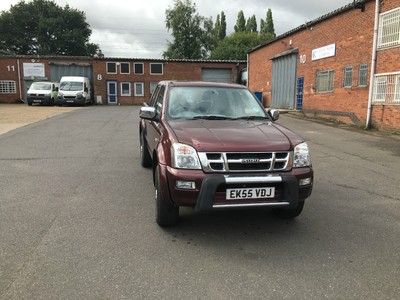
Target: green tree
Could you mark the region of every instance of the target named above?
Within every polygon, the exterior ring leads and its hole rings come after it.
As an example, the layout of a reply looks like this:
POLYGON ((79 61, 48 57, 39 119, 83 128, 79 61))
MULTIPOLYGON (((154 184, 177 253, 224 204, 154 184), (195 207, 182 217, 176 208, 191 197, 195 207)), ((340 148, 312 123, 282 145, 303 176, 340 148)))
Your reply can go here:
POLYGON ((273 20, 272 15, 272 10, 269 8, 267 12, 266 21, 266 33, 271 34, 275 37, 276 35, 275 33, 273 20))
POLYGON ((224 11, 221 11, 221 28, 219 34, 219 39, 222 40, 226 37, 226 27, 227 29, 226 17, 224 11))
POLYGON ((234 29, 235 33, 240 32, 245 32, 246 30, 246 22, 243 11, 241 9, 238 14, 236 24, 234 27, 234 29))
POLYGON ((266 23, 264 19, 261 19, 260 22, 260 34, 262 34, 266 33, 266 23))
POLYGON ((94 55, 99 47, 95 44, 89 42, 89 38, 92 32, 87 22, 84 12, 71 8, 67 5, 63 8, 59 6, 52 1, 46 0, 34 0, 30 2, 25 2, 21 0, 18 4, 11 6, 10 10, 1 12, 0 17, 0 49, 12 53, 22 55, 58 55, 81 56, 94 55))
POLYGON ((171 30, 171 33, 174 39, 172 43, 168 41, 168 48, 163 54, 163 58, 176 59, 200 59, 207 56, 209 49, 212 48, 210 35, 212 34, 212 29, 210 32, 210 25, 211 19, 206 19, 197 13, 196 5, 189 0, 174 0, 174 7, 166 9, 166 26, 168 30, 171 30))
POLYGON ((257 32, 257 23, 255 15, 251 16, 253 17, 248 18, 246 25, 246 32, 257 32))
POLYGON ((227 37, 219 43, 217 47, 211 52, 210 59, 221 60, 247 60, 247 52, 268 40, 272 38, 269 34, 260 35, 256 32, 236 32, 227 37))

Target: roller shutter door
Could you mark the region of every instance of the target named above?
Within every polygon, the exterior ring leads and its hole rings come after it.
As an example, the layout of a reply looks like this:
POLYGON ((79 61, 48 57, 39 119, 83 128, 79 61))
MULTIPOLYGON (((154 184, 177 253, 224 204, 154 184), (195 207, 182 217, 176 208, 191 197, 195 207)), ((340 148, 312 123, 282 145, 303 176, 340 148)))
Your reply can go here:
POLYGON ((202 69, 202 81, 219 82, 227 83, 231 83, 233 82, 232 77, 232 70, 230 69, 202 69))
POLYGON ((296 83, 297 61, 298 54, 296 52, 275 58, 273 61, 272 70, 272 92, 271 107, 275 108, 284 109, 295 109, 296 83))

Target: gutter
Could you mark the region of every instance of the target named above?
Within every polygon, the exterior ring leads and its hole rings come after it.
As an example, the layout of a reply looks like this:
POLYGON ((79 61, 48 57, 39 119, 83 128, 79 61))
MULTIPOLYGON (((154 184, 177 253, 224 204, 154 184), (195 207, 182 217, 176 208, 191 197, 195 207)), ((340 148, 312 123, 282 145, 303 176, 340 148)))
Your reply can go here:
POLYGON ((376 64, 377 56, 378 31, 379 18, 380 0, 376 0, 375 11, 374 31, 372 56, 371 67, 370 82, 369 86, 368 105, 367 111, 366 124, 365 129, 370 129, 371 127, 371 116, 372 106, 373 88, 376 64))

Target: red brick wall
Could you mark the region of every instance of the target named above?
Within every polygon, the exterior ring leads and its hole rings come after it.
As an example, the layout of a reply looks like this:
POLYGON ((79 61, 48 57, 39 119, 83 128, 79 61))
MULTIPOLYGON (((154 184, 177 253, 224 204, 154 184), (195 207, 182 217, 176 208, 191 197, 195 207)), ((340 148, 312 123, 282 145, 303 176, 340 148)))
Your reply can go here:
POLYGON ((107 62, 116 62, 110 59, 108 60, 98 60, 94 61, 93 65, 94 83, 95 97, 101 95, 103 104, 107 103, 106 94, 107 96, 107 81, 118 81, 118 101, 121 105, 126 104, 141 104, 150 99, 150 83, 155 82, 156 83, 163 80, 201 80, 202 68, 211 68, 232 69, 232 82, 236 82, 238 74, 238 71, 246 67, 246 64, 241 64, 238 68, 236 63, 224 63, 190 62, 185 62, 145 61, 122 61, 125 62, 130 62, 130 66, 131 70, 130 74, 120 74, 119 70, 116 74, 107 74, 106 69, 107 62), (150 74, 150 63, 163 63, 163 75, 154 75, 150 74), (131 96, 120 96, 120 82, 131 82, 131 96), (140 97, 134 96, 134 82, 140 83, 144 83, 144 96, 140 97), (140 75, 134 74, 133 69, 134 62, 139 63, 143 63, 144 67, 144 74, 140 75), (101 80, 97 79, 99 74, 101 75, 101 80))
MULTIPOLYGON (((328 118, 359 125, 365 125, 367 113, 373 39, 375 7, 375 1, 366 2, 364 13, 359 9, 351 9, 294 33, 281 38, 249 54, 249 86, 251 90, 263 92, 263 101, 266 106, 271 105, 272 71, 272 57, 290 49, 298 48, 298 56, 306 55, 306 63, 297 62, 297 76, 304 76, 304 88, 303 111, 310 115, 328 118), (334 93, 315 93, 316 71, 335 70, 334 79, 334 93), (312 50, 336 42, 336 56, 313 61, 311 59, 312 50), (358 87, 358 65, 368 63, 368 87, 358 87), (353 66, 353 86, 349 88, 343 88, 344 70, 345 66, 353 66)), ((376 73, 400 71, 400 47, 379 51, 378 55, 376 73)), ((381 121, 375 118, 384 112, 383 120, 391 119, 391 125, 400 129, 400 122, 396 121, 400 106, 393 106, 389 109, 373 105, 373 123, 376 127, 381 121), (390 111, 394 117, 385 117, 390 111)), ((385 0, 381 6, 381 13, 400 6, 400 0, 385 0)))
MULTIPOLYGON (((13 81, 15 82, 16 88, 16 93, 10 94, 1 94, 0 92, 0 103, 16 103, 20 101, 20 83, 18 79, 18 60, 14 58, 6 58, 0 60, 0 80, 13 81)), ((21 68, 22 70, 22 64, 20 64, 21 68)))
POLYGON ((204 62, 198 61, 194 62, 154 60, 147 60, 139 61, 132 59, 120 60, 122 59, 100 59, 49 57, 45 58, 29 57, 13 58, 4 56, 0 58, 0 80, 11 80, 16 82, 16 93, 10 94, 0 94, 0 103, 14 103, 21 102, 20 97, 20 88, 23 99, 25 93, 23 63, 43 63, 45 71, 45 78, 50 81, 50 63, 88 63, 92 65, 93 89, 95 101, 99 95, 103 104, 107 104, 107 81, 116 81, 118 89, 118 104, 140 104, 146 101, 150 98, 150 82, 156 83, 162 80, 201 80, 202 68, 207 68, 230 69, 232 82, 236 82, 239 75, 239 71, 246 67, 246 63, 242 63, 238 66, 236 62, 223 63, 225 62, 204 62), (121 74, 118 66, 117 69, 117 74, 107 74, 106 66, 107 62, 113 62, 118 63, 125 62, 130 64, 130 70, 129 74, 121 74), (154 75, 150 74, 150 63, 163 63, 163 75, 154 75), (131 82, 131 96, 122 96, 120 82, 131 82), (144 97, 134 96, 134 82, 140 83, 144 83, 144 97), (143 63, 144 67, 144 74, 133 74, 134 62, 143 63), (18 64, 20 67, 20 81, 18 78, 18 64))

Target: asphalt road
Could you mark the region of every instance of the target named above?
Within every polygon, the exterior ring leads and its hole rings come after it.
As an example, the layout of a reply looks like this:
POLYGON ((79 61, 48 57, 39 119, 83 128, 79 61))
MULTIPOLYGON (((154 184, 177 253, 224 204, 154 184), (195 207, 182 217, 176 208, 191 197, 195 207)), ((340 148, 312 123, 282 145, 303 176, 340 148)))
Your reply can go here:
POLYGON ((149 170, 139 167, 138 107, 116 107, 92 106, 62 114, 0 135, 0 299, 400 299, 400 143, 398 139, 360 133, 283 115, 279 122, 299 132, 310 144, 315 172, 315 186, 301 217, 291 221, 277 219, 268 209, 224 211, 198 215, 189 209, 181 209, 181 224, 177 227, 162 230, 154 221, 154 191, 149 170))

